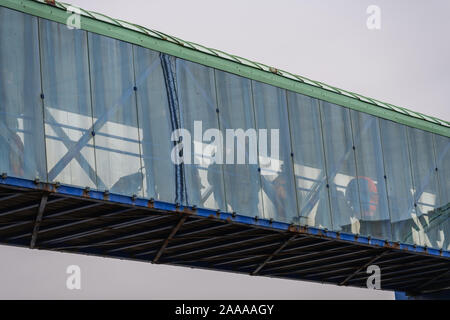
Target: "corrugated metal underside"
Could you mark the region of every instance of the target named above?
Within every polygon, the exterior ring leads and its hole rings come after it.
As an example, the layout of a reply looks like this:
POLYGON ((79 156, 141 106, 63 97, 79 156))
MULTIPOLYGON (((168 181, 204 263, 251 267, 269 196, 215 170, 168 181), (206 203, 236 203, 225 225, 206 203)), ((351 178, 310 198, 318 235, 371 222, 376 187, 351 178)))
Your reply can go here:
POLYGON ((381 268, 381 289, 412 292, 428 292, 450 287, 450 258, 412 253, 385 247, 378 247, 326 237, 261 227, 192 214, 170 212, 78 197, 71 197, 59 194, 2 185, 0 189, 0 243, 10 245, 93 255, 158 263, 289 279, 302 280, 360 287, 366 287, 368 265, 375 264, 381 268), (38 215, 42 210, 42 220, 38 215))

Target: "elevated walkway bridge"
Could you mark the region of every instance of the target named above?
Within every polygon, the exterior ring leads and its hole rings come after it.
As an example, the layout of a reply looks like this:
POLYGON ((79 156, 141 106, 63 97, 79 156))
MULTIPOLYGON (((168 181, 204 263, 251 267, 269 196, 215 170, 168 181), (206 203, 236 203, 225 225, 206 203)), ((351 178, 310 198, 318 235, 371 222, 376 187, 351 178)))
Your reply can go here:
POLYGON ((363 96, 142 27, 52 1, 0 0, 0 243, 9 245, 283 278, 362 287, 366 286, 368 265, 380 266, 382 289, 418 294, 431 293, 450 288, 450 126, 448 122, 363 96), (235 146, 221 150, 205 132, 213 128, 225 137, 228 129, 269 133, 265 142, 277 141, 267 150, 250 148, 251 137, 247 137, 244 163, 217 162, 220 152, 236 161, 235 146), (200 135, 194 133, 198 122, 203 126, 200 135), (183 129, 193 135, 174 136, 183 129), (174 154, 184 158, 185 162, 173 161, 174 154), (193 162, 186 161, 190 146, 193 162), (80 21, 76 29, 72 21, 80 21))

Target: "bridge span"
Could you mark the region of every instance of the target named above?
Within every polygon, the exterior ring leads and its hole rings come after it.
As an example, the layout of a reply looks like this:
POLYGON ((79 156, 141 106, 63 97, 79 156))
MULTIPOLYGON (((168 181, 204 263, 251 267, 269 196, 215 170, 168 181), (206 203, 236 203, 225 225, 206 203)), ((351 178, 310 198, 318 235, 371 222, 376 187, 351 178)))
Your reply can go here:
POLYGON ((0 244, 241 273, 252 275, 311 281, 347 286, 366 287, 367 267, 375 264, 381 268, 381 289, 418 294, 432 294, 450 288, 450 122, 442 120, 203 46, 136 25, 56 2, 24 0, 0 0, 0 244), (226 141, 225 147, 219 142, 229 137, 230 132, 244 134, 226 141))

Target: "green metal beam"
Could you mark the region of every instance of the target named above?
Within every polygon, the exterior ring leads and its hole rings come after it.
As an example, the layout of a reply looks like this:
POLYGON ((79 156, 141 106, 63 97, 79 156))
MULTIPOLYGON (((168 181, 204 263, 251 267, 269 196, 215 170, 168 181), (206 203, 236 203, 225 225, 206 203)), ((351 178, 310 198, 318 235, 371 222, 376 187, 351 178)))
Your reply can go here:
MULTIPOLYGON (((80 18, 81 22, 81 29, 131 43, 224 71, 312 97, 399 123, 448 137, 450 137, 450 122, 427 116, 428 121, 419 113, 398 107, 394 109, 391 104, 384 103, 326 85, 322 86, 320 83, 273 68, 238 57, 222 53, 216 50, 210 49, 203 51, 196 49, 199 45, 168 36, 152 30, 109 18, 105 21, 94 18, 95 13, 91 13, 84 10, 80 18)), ((59 3, 55 6, 32 0, 0 0, 0 5, 12 9, 50 20, 64 24, 73 13, 65 10, 68 5, 59 3)))

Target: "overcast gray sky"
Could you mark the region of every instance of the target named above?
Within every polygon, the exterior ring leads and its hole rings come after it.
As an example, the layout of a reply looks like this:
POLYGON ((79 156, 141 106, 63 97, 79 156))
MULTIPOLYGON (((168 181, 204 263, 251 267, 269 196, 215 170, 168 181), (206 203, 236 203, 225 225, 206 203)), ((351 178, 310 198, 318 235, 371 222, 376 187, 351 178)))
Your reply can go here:
MULTIPOLYGON (((317 80, 446 120, 450 120, 450 106, 448 100, 450 85, 450 18, 450 1, 428 0, 367 1, 363 0, 299 0, 257 1, 233 0, 223 1, 201 0, 182 1, 155 0, 66 0, 75 5, 135 23, 208 46, 219 49, 317 80), (378 5, 381 10, 381 30, 369 30, 366 25, 367 16, 366 10, 369 5, 378 5)), ((150 299, 375 299, 392 299, 394 293, 250 276, 93 257, 0 246, 0 298, 23 298, 40 299, 55 298, 70 299, 91 298, 150 299), (66 289, 66 267, 73 264, 81 266, 82 287, 79 291, 66 289)))

